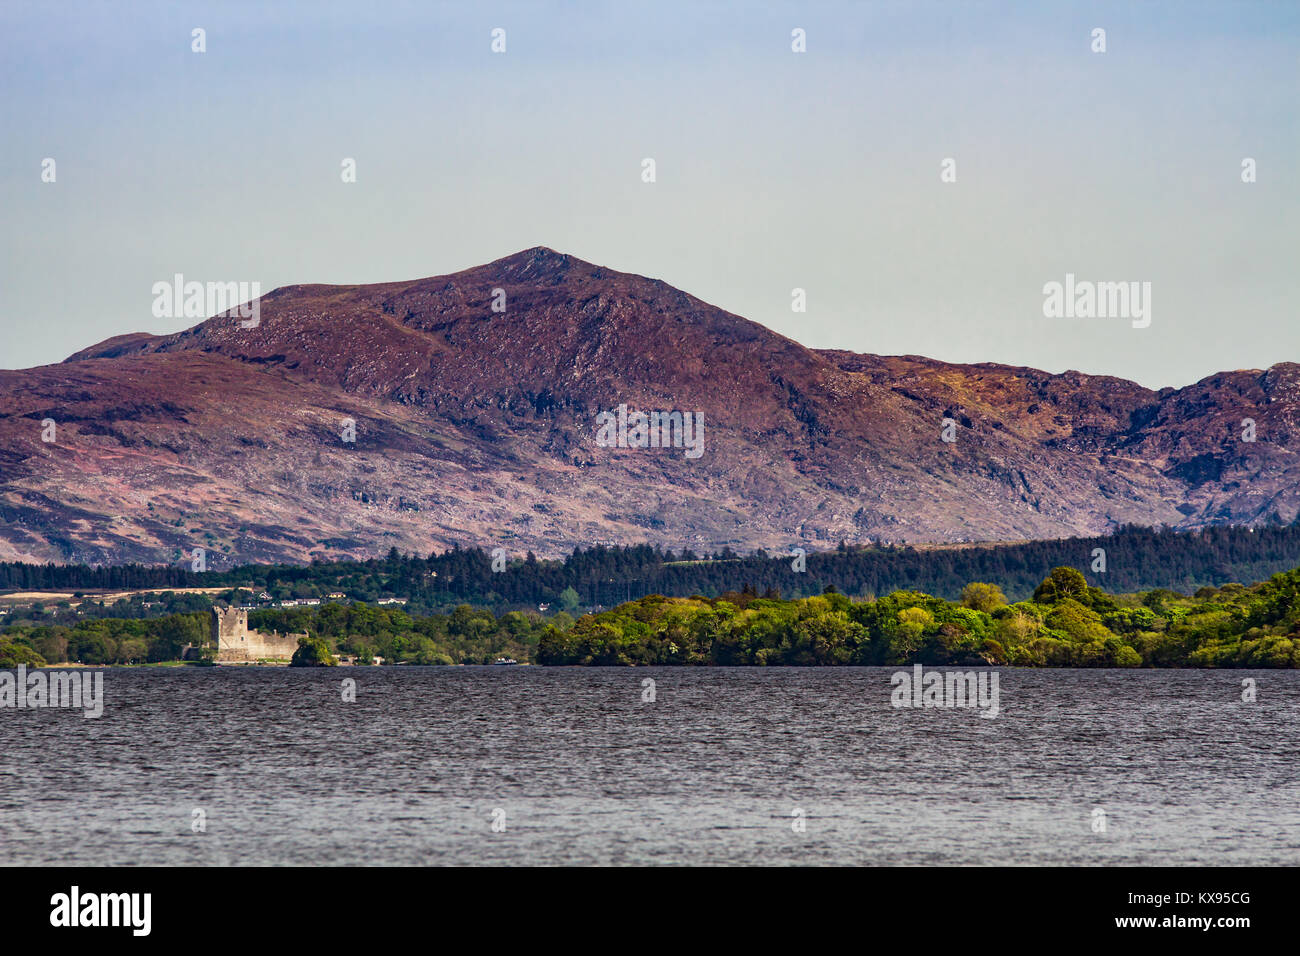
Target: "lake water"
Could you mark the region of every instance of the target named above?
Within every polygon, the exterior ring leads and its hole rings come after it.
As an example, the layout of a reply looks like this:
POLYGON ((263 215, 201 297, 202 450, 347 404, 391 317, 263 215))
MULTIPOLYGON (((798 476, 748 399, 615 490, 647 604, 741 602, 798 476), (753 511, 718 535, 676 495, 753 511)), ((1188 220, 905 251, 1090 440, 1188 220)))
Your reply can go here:
POLYGON ((0 864, 1215 864, 1300 864, 1300 673, 1291 671, 1153 671, 999 670, 1000 714, 991 720, 970 709, 896 709, 890 704, 892 668, 578 669, 519 667, 105 669, 105 715, 86 720, 79 711, 0 709, 0 864), (1258 700, 1242 702, 1242 678, 1256 680, 1258 700), (356 702, 343 701, 343 679, 356 680, 356 702), (644 679, 655 680, 655 701, 642 702, 644 679))

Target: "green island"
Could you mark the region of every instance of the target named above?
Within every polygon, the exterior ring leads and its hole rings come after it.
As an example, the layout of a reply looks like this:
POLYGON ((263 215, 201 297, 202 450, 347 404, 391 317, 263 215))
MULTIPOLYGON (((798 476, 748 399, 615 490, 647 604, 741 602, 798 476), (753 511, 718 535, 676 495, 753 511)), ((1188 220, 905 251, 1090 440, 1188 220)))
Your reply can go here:
MULTIPOLYGON (((502 656, 541 665, 740 665, 783 666, 943 664, 1042 667, 1164 667, 1287 668, 1300 666, 1300 568, 1277 574, 1260 583, 1200 587, 1192 596, 1161 588, 1116 596, 1091 586, 1077 569, 1058 566, 1025 600, 1010 602, 994 583, 969 582, 954 601, 907 589, 855 600, 829 586, 820 594, 786 601, 772 588, 759 595, 751 586, 714 597, 650 595, 576 618, 564 610, 547 617, 528 611, 495 612, 463 605, 447 613, 413 615, 400 607, 354 603, 251 611, 250 625, 309 634, 303 663, 325 663, 338 653, 360 664, 487 664, 502 656)), ((70 625, 22 621, 0 629, 0 668, 72 662, 94 666, 177 661, 184 647, 207 641, 203 610, 149 618, 89 618, 70 625)))

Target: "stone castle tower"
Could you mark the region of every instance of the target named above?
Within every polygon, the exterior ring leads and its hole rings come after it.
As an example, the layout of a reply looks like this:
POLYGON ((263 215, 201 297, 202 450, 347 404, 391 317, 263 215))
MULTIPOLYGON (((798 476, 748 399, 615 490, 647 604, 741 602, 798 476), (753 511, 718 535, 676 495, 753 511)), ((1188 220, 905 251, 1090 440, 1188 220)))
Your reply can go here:
POLYGON ((281 635, 274 631, 269 634, 247 628, 247 610, 233 607, 220 607, 213 605, 210 632, 212 643, 216 650, 216 663, 252 663, 261 660, 288 661, 297 649, 299 638, 306 634, 291 634, 281 635))
POLYGON ((212 610, 212 618, 210 623, 212 643, 219 648, 224 643, 241 639, 247 632, 247 610, 231 607, 221 607, 213 605, 212 610))

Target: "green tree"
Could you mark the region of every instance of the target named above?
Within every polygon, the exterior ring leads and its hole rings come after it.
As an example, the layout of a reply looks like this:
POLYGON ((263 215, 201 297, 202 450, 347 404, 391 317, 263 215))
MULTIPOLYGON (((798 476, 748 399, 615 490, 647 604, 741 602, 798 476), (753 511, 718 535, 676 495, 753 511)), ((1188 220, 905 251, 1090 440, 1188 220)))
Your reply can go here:
POLYGON ((983 582, 971 582, 965 586, 961 594, 961 602, 965 607, 984 612, 989 613, 999 607, 1006 606, 1008 602, 1002 591, 997 585, 983 582))
POLYGON ((1058 567, 1053 569, 1048 578, 1043 581, 1035 591, 1033 597, 1034 602, 1051 604, 1066 598, 1080 598, 1088 594, 1088 586, 1085 577, 1077 569, 1069 567, 1058 567))
POLYGON ((289 666, 294 667, 323 667, 336 666, 337 662, 328 647, 322 639, 308 635, 299 639, 298 647, 293 656, 289 666))
POLYGON ((581 602, 581 598, 577 591, 570 586, 565 588, 558 596, 559 602, 563 610, 571 614, 575 611, 581 602))
POLYGON ((46 665, 45 659, 33 649, 25 644, 0 641, 0 668, 9 669, 22 665, 29 667, 42 667, 46 665))
POLYGON ((179 660, 184 646, 190 644, 197 646, 203 645, 209 639, 199 617, 192 615, 171 615, 159 621, 154 628, 155 637, 148 653, 148 659, 152 661, 179 660))

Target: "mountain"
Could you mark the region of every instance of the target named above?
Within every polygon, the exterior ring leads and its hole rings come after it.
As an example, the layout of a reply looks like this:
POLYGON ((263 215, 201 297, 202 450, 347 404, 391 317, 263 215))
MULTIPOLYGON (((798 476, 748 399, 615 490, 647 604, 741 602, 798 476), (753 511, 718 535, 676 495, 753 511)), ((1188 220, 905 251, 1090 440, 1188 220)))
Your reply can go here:
POLYGON ((175 335, 122 334, 47 367, 0 372, 0 560, 175 562, 196 546, 206 549, 211 567, 254 561, 438 551, 455 543, 554 556, 579 544, 649 542, 680 550, 824 548, 842 541, 934 542, 1046 538, 1106 532, 1122 524, 1204 525, 1294 520, 1300 507, 1299 364, 1219 373, 1186 388, 1153 391, 1122 379, 990 364, 955 365, 915 356, 876 356, 809 348, 653 279, 617 272, 539 246, 451 276, 362 286, 298 285, 262 296, 256 328, 223 314, 175 335), (681 448, 600 447, 597 416, 623 404, 633 411, 692 411, 704 415, 704 452, 696 459, 681 448), (1255 419, 1257 441, 1241 441, 1243 418, 1255 419), (956 421, 953 443, 939 440, 944 417, 956 421), (56 442, 41 441, 46 419, 56 422, 56 442), (355 422, 355 442, 342 440, 347 418, 355 422))

